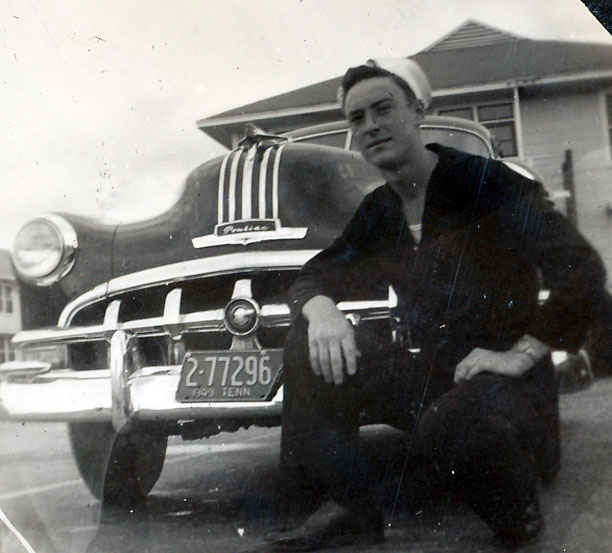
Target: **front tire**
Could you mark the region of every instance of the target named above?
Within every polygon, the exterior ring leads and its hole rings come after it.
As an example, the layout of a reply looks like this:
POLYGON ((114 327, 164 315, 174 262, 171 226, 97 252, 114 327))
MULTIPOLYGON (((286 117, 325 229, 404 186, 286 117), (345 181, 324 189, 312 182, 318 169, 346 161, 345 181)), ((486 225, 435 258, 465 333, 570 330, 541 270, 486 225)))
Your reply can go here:
POLYGON ((167 447, 167 436, 155 435, 139 430, 123 433, 117 433, 111 423, 69 423, 69 436, 74 457, 80 474, 91 493, 105 504, 127 505, 143 500, 153 487, 161 474, 167 447))

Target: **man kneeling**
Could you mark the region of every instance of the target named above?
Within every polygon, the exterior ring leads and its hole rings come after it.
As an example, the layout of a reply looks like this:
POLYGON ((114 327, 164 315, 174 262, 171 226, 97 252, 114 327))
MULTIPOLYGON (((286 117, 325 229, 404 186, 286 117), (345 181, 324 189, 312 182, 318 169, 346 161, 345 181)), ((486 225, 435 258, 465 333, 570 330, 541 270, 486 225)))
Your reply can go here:
POLYGON ((515 545, 535 538, 543 525, 537 489, 539 479, 551 480, 559 469, 558 399, 550 348, 576 350, 581 344, 604 289, 605 275, 600 259, 583 237, 550 205, 540 184, 522 177, 501 163, 435 144, 423 145, 418 127, 431 100, 430 86, 422 70, 409 59, 371 60, 346 72, 341 85, 342 106, 355 141, 364 158, 380 170, 387 183, 366 196, 340 238, 305 265, 289 293, 296 320, 285 348, 285 397, 283 409, 282 466, 301 467, 329 496, 329 500, 300 527, 270 543, 270 550, 301 551, 350 543, 374 543, 384 540, 383 520, 365 460, 358 455, 359 415, 364 406, 375 406, 387 422, 407 431, 414 440, 413 449, 438 483, 459 494, 501 538, 515 545), (402 351, 377 353, 376 337, 358 334, 336 306, 348 283, 357 279, 361 286, 391 284, 397 292, 404 338, 402 351), (550 292, 549 300, 540 306, 537 295, 542 282, 550 292))

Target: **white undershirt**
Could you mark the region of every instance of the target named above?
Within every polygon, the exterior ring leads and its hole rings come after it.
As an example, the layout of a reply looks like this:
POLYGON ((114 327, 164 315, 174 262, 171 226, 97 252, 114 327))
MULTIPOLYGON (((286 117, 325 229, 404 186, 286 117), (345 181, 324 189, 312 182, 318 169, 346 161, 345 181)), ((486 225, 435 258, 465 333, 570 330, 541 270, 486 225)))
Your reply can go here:
POLYGON ((421 240, 421 236, 422 224, 413 224, 408 226, 411 232, 416 243, 419 244, 421 240))

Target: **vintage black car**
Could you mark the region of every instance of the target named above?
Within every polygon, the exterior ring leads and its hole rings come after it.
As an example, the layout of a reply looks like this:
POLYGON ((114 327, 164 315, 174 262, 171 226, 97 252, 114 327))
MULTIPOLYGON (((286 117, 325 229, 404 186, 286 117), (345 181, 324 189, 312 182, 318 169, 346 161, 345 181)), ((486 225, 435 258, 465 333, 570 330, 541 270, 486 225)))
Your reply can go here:
MULTIPOLYGON (((178 201, 157 217, 141 222, 113 226, 66 213, 45 214, 24 224, 15 241, 12 257, 21 287, 24 330, 14 337, 17 359, 0 366, 0 417, 12 420, 67 421, 74 455, 82 477, 95 496, 110 503, 145 496, 155 484, 163 467, 168 435, 196 439, 252 425, 279 425, 282 402, 282 348, 291 317, 285 292, 302 265, 339 233, 365 194, 381 183, 381 176, 350 148, 350 135, 341 121, 275 137, 252 129, 238 147, 197 167, 187 178, 178 201)), ((485 156, 495 156, 488 130, 474 122, 430 116, 421 125, 425 142, 435 141, 485 156)), ((339 306, 355 326, 372 325, 393 341, 394 290, 384 288, 346 297, 339 306)))

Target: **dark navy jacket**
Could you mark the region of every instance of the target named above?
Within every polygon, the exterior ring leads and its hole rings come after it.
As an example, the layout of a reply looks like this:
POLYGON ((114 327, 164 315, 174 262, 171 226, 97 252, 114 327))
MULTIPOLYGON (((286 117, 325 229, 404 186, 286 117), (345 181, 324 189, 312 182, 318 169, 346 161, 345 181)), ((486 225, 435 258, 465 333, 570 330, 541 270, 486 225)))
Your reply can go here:
POLYGON ((306 301, 319 293, 338 301, 346 297, 347 290, 359 289, 367 298, 367 291, 392 283, 398 295, 401 315, 410 328, 415 344, 433 352, 449 369, 475 347, 502 350, 509 349, 521 335, 530 334, 554 348, 574 351, 581 346, 587 330, 604 295, 605 272, 599 256, 580 234, 549 202, 540 183, 524 178, 500 162, 433 144, 426 146, 439 155, 439 159, 428 184, 422 222, 422 238, 418 247, 405 222, 400 199, 387 184, 366 196, 341 236, 305 265, 289 292, 292 311, 297 315, 306 301), (538 302, 539 289, 550 290, 549 298, 542 306, 538 302))

